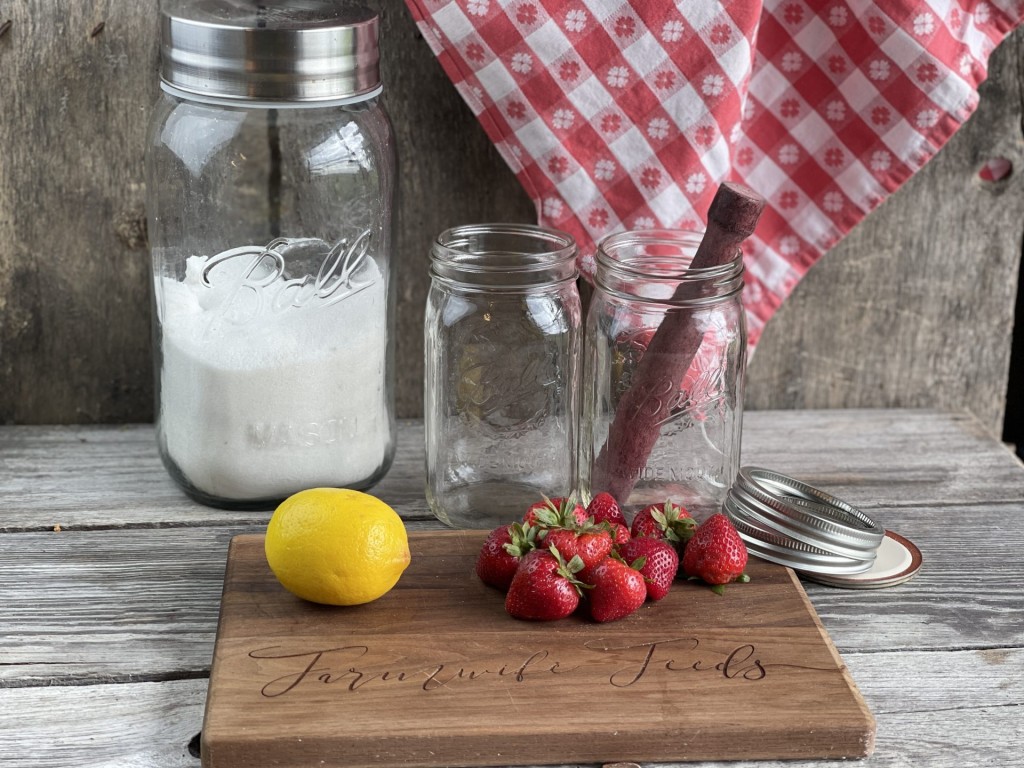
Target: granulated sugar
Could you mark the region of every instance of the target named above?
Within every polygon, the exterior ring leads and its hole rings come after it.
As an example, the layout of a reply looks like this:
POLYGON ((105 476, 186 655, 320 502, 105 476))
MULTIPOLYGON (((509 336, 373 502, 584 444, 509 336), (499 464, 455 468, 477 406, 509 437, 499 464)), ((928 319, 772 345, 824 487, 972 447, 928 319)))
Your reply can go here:
POLYGON ((189 258, 185 281, 159 277, 158 309, 163 333, 160 385, 160 437, 167 458, 196 490, 213 497, 235 500, 275 499, 308 487, 365 485, 384 466, 392 439, 385 390, 387 296, 381 274, 372 259, 364 259, 350 281, 328 297, 303 295, 296 284, 286 288, 284 277, 271 274, 254 288, 239 289, 238 270, 247 269, 250 284, 261 276, 251 274, 252 261, 222 262, 216 270, 221 282, 202 283, 202 271, 213 262, 203 257, 189 258))

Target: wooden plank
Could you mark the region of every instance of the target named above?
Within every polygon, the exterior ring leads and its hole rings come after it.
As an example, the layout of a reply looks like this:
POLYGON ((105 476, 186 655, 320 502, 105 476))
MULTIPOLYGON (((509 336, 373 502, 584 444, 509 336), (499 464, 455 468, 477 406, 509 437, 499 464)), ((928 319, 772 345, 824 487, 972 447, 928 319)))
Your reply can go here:
POLYGON ((189 751, 189 745, 201 728, 207 681, 203 679, 114 685, 0 689, 0 763, 7 767, 46 768, 198 768, 200 760, 189 751))
MULTIPOLYGON (((0 423, 59 423, 149 421, 152 415, 148 285, 143 218, 142 154, 146 124, 157 92, 155 2, 68 4, 59 0, 28 0, 3 6, 12 26, 0 41, 0 103, 5 105, 0 131, 0 317, 0 423), (99 21, 106 22, 101 34, 90 36, 99 21)), ((1018 161, 1023 88, 1016 66, 1024 39, 1021 29, 993 57, 979 113, 937 158, 817 266, 770 324, 751 367, 747 401, 751 408, 786 407, 932 405, 974 412, 990 430, 998 434, 1005 395, 1013 298, 1024 216, 1024 175, 1015 172, 1006 182, 988 186, 974 181, 978 163, 997 153, 1018 161)), ((431 239, 446 226, 490 220, 528 221, 534 208, 422 41, 400 0, 381 0, 385 101, 393 117, 402 157, 402 207, 396 250, 401 261, 397 319, 397 402, 402 416, 418 416, 422 406, 422 315, 427 286, 427 255, 431 239)))
MULTIPOLYGON (((1024 498, 1024 477, 1019 460, 968 417, 927 411, 902 410, 749 412, 744 420, 743 461, 790 473, 869 509, 881 506, 913 506, 1012 501, 1024 498)), ((214 510, 191 502, 173 485, 160 463, 151 425, 118 427, 0 427, 0 497, 4 502, 0 531, 45 530, 59 524, 64 528, 170 525, 253 525, 266 523, 268 513, 214 510)), ((432 520, 424 498, 423 427, 419 421, 400 422, 396 460, 391 472, 372 492, 392 504, 406 520, 432 520)))
MULTIPOLYGON (((0 685, 65 684, 72 681, 122 681, 202 674, 209 668, 229 538, 236 533, 263 531, 260 526, 229 526, 4 534, 0 535, 0 626, 4 626, 5 642, 0 659, 0 685)), ((809 583, 804 586, 840 652, 879 652, 895 649, 955 649, 1024 646, 1024 614, 1021 610, 1019 553, 1024 545, 1024 500, 1013 503, 886 508, 877 514, 884 524, 916 542, 925 557, 921 573, 903 585, 879 591, 846 591, 809 583)), ((409 523, 410 530, 422 530, 431 523, 409 523)))
MULTIPOLYGON (((159 459, 153 427, 149 424, 113 427, 0 427, 0 494, 6 506, 0 518, 0 531, 43 530, 58 525, 65 529, 107 527, 169 525, 266 525, 269 511, 227 511, 206 507, 190 500, 173 483, 159 459)), ((373 491, 389 501, 406 519, 431 519, 423 493, 424 483, 423 430, 421 421, 403 421, 399 426, 395 462, 389 474, 373 491)))
POLYGON ((1020 588, 1022 568, 1016 554, 1024 545, 1024 498, 1005 505, 900 507, 880 508, 872 512, 886 527, 912 540, 920 549, 924 558, 921 570, 911 581, 894 587, 857 593, 808 583, 805 587, 821 618, 842 653, 848 650, 869 651, 973 648, 984 649, 1000 644, 1024 646, 1024 600, 1020 588))
POLYGON ((96 422, 151 418, 153 392, 150 360, 148 266, 144 199, 143 156, 149 111, 158 94, 156 20, 157 0, 128 3, 106 0, 70 4, 54 0, 5 3, 2 13, 12 24, 0 42, 0 101, 3 117, 0 123, 0 343, 0 422, 96 422), (106 22, 100 35, 90 35, 100 21, 106 22))
MULTIPOLYGON (((1021 731, 1019 711, 1024 701, 1024 678, 1017 673, 1024 663, 1024 648, 1010 648, 979 651, 844 653, 844 658, 877 718, 876 752, 860 764, 874 768, 927 765, 931 768, 958 768, 969 765, 1010 766, 1019 754, 1021 731)), ((188 744, 201 729, 208 681, 203 679, 123 684, 18 688, 0 688, 0 754, 4 765, 13 768, 65 768, 70 765, 92 768, 125 767, 198 768, 200 760, 189 753, 188 744)), ((742 761, 729 764, 730 768, 792 768, 792 761, 742 761)), ((820 765, 816 762, 799 762, 800 766, 820 765)))
POLYGON ((791 571, 762 561, 748 565, 752 583, 731 589, 724 599, 701 585, 681 581, 666 597, 611 626, 575 616, 553 623, 520 622, 505 614, 503 595, 480 582, 472 571, 484 532, 434 531, 411 535, 412 562, 397 586, 380 600, 350 609, 329 608, 299 600, 280 587, 265 561, 262 536, 238 536, 231 544, 203 732, 204 768, 239 768, 263 761, 282 766, 463 766, 632 760, 657 762, 706 759, 858 757, 873 751, 874 721, 791 571), (686 702, 697 702, 682 718, 671 715, 686 702), (547 710, 553 702, 564 702, 557 712, 547 710))

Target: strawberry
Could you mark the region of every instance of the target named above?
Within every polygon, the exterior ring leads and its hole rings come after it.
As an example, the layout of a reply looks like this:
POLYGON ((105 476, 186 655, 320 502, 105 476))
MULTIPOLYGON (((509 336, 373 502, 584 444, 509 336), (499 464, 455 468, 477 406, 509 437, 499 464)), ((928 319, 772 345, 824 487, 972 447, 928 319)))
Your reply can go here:
POLYGON ((478 556, 476 564, 476 574, 486 584, 504 591, 508 590, 523 555, 535 549, 538 530, 535 526, 525 526, 519 523, 497 527, 487 537, 478 556))
POLYGON ((642 574, 645 581, 647 600, 656 601, 666 596, 675 578, 679 564, 678 555, 674 547, 664 540, 648 537, 640 537, 632 539, 618 549, 623 559, 642 574))
POLYGON ((603 524, 610 527, 610 534, 613 540, 613 547, 619 547, 623 544, 629 541, 631 537, 629 529, 626 525, 622 524, 605 522, 607 523, 603 524))
POLYGON ((595 526, 585 526, 577 530, 561 529, 553 529, 546 531, 543 540, 543 547, 555 546, 565 559, 571 559, 575 556, 579 556, 586 568, 596 565, 609 555, 612 549, 613 543, 611 535, 607 528, 595 526))
POLYGON ((506 595, 505 610, 514 617, 522 620, 545 621, 561 619, 571 614, 578 606, 582 586, 575 576, 582 567, 581 561, 575 557, 567 563, 553 546, 550 551, 536 550, 522 559, 506 595))
POLYGON ((587 519, 586 509, 577 502, 574 496, 567 497, 557 497, 530 505, 522 521, 528 525, 549 528, 574 528, 584 524, 587 519))
POLYGON ((593 519, 595 523, 605 522, 627 526, 629 526, 616 500, 608 492, 602 492, 595 495, 587 506, 586 511, 587 515, 593 519))
POLYGON ((647 592, 643 576, 620 559, 611 556, 606 558, 589 572, 593 588, 588 592, 590 616, 596 621, 603 622, 613 621, 629 615, 642 606, 645 601, 647 592))
POLYGON ((711 516, 699 526, 686 547, 682 562, 683 571, 690 577, 700 579, 712 586, 713 590, 719 594, 723 592, 725 584, 735 581, 743 582, 750 581, 744 572, 749 557, 744 543, 729 519, 725 515, 718 513, 711 516))
POLYGON ((685 508, 668 502, 656 504, 644 508, 634 517, 631 528, 632 537, 646 536, 666 540, 671 544, 675 545, 679 544, 684 545, 692 537, 696 523, 685 508))

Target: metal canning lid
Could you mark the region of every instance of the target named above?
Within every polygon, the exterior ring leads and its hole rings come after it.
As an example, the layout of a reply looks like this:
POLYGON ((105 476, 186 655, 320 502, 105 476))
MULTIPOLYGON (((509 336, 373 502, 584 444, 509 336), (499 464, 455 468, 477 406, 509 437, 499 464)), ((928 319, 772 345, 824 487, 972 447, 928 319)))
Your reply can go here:
POLYGON ((859 543, 870 549, 877 549, 885 535, 885 529, 878 523, 853 506, 802 481, 759 467, 742 467, 737 477, 735 485, 747 494, 754 496, 761 502, 770 501, 792 522, 813 530, 821 539, 854 546, 859 543))
POLYGON ((243 102, 302 103, 314 102, 355 101, 371 97, 380 92, 377 13, 357 4, 327 0, 268 1, 236 0, 166 0, 161 16, 161 77, 164 84, 182 95, 243 102))
POLYGON ((842 500, 800 481, 779 473, 757 467, 743 467, 725 499, 724 509, 752 554, 808 574, 839 577, 863 573, 872 568, 885 534, 884 529, 865 513, 842 500))
POLYGON ((798 535, 784 528, 773 526, 772 522, 764 518, 748 506, 739 506, 734 496, 726 499, 727 512, 734 525, 741 534, 745 531, 761 541, 798 552, 828 555, 829 559, 846 560, 870 564, 875 558, 876 549, 853 549, 821 541, 812 537, 798 535))
POLYGON ((922 553, 913 542, 894 532, 887 530, 875 562, 870 569, 856 574, 829 574, 821 572, 803 572, 806 578, 829 586, 852 589, 875 589, 898 585, 914 577, 922 567, 923 560, 922 553))
POLYGON ((841 530, 837 530, 827 522, 831 516, 831 511, 826 505, 801 499, 772 497, 759 491, 751 491, 738 484, 732 490, 731 495, 747 514, 761 520, 768 528, 787 534, 795 539, 812 545, 824 543, 836 549, 851 550, 855 553, 866 554, 873 552, 878 546, 878 539, 853 535, 841 530))
POLYGON ((752 522, 730 497, 725 503, 726 514, 750 551, 764 558, 798 570, 817 569, 829 573, 858 573, 869 568, 874 561, 874 552, 866 553, 859 552, 851 553, 822 548, 796 540, 752 522))

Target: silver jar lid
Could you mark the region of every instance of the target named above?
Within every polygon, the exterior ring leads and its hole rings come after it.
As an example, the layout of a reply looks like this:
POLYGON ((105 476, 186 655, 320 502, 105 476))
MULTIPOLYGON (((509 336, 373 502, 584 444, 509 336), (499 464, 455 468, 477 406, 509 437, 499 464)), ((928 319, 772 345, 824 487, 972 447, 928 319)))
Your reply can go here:
POLYGON ((228 101, 287 103, 358 101, 380 93, 377 13, 359 4, 326 0, 276 0, 165 0, 161 18, 161 76, 165 89, 188 96, 228 101))
POLYGON ((862 573, 872 568, 886 531, 866 514, 846 502, 807 484, 776 472, 756 467, 742 467, 727 496, 724 509, 752 554, 806 573, 840 576, 862 573))

